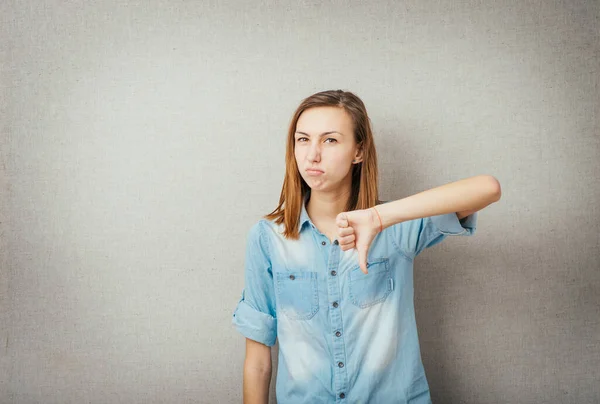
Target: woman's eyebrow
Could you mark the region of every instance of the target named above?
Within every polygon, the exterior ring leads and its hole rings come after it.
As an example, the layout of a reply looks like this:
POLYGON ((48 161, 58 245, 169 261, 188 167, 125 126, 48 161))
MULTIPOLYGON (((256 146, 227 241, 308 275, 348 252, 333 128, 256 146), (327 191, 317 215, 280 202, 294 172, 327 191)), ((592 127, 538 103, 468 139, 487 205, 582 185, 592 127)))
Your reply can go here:
MULTIPOLYGON (((331 134, 338 134, 343 136, 344 135, 340 132, 336 131, 327 131, 329 132, 324 132, 318 136, 320 136, 320 137, 331 134)), ((306 133, 300 131, 296 131, 295 134, 299 134, 307 136, 311 137, 310 136, 310 135, 306 133)))

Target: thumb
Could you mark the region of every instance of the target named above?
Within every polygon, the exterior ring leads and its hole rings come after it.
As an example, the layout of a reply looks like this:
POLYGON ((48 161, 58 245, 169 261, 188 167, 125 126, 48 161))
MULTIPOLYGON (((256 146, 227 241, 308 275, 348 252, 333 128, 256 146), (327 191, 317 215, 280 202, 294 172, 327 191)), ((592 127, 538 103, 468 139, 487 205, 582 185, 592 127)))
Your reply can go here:
POLYGON ((367 260, 368 246, 361 246, 358 250, 358 256, 360 268, 363 273, 368 274, 367 264, 367 260))

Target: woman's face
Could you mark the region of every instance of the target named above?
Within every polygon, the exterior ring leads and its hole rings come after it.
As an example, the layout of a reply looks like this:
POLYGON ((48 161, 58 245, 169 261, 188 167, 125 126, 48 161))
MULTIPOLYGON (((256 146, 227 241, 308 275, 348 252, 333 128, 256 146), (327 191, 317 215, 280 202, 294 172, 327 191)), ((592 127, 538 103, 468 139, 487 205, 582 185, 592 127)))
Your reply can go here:
POLYGON ((353 122, 349 114, 342 107, 314 107, 304 111, 299 118, 296 125, 295 140, 295 156, 298 169, 302 177, 312 190, 325 191, 335 190, 344 185, 351 186, 351 169, 354 159, 358 164, 361 160, 354 136, 353 122))

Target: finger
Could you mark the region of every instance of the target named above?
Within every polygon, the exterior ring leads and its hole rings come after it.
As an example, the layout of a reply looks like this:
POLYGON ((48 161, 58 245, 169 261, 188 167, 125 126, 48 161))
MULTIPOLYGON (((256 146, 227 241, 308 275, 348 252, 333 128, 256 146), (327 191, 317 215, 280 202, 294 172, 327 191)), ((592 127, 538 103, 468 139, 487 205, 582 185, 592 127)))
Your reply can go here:
POLYGON ((344 227, 338 227, 338 235, 341 237, 347 236, 351 234, 354 234, 354 228, 349 226, 349 227, 342 228, 344 227))
POLYGON ((339 238, 338 239, 339 244, 344 245, 354 243, 355 239, 356 238, 354 234, 350 234, 350 235, 339 238))
POLYGON ((348 220, 345 212, 342 212, 336 216, 336 225, 339 227, 344 228, 348 227, 348 220))
POLYGON ((368 274, 367 265, 367 255, 368 247, 366 248, 363 247, 358 250, 358 256, 360 268, 363 273, 368 274))
POLYGON ((353 242, 349 244, 347 244, 341 247, 342 250, 345 251, 350 250, 354 248, 355 248, 355 243, 353 242))
POLYGON ((353 248, 355 248, 355 242, 351 242, 347 243, 339 246, 341 246, 341 247, 344 251, 349 250, 353 248))

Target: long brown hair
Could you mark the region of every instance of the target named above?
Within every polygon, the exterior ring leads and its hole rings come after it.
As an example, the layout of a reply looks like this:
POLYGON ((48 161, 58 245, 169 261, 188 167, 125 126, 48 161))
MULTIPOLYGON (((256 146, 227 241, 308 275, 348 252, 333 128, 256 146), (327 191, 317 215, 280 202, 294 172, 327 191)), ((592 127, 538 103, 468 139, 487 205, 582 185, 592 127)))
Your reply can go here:
POLYGON ((378 203, 378 177, 377 158, 370 120, 367 113, 365 105, 359 97, 350 92, 339 90, 330 90, 314 94, 303 100, 294 113, 288 131, 286 154, 286 172, 278 206, 274 211, 264 217, 269 220, 273 220, 278 224, 284 223, 284 236, 289 239, 299 239, 298 225, 304 197, 311 190, 299 173, 295 159, 295 134, 297 122, 301 114, 309 108, 327 106, 341 107, 352 117, 355 141, 362 152, 363 161, 352 166, 352 177, 351 194, 348 200, 346 211, 371 208, 378 203))

